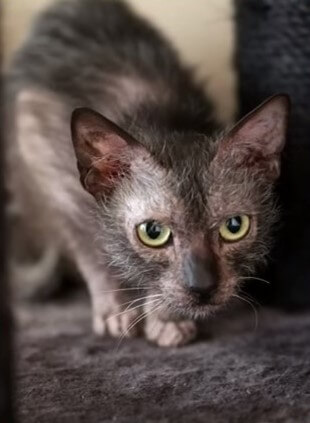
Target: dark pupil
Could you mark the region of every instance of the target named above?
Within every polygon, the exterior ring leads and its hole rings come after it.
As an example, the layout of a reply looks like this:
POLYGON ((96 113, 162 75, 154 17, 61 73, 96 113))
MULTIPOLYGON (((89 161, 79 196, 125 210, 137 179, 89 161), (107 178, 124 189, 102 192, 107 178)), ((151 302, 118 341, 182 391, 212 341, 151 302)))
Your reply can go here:
POLYGON ((149 238, 153 239, 157 239, 160 235, 162 230, 161 225, 155 222, 148 222, 146 226, 146 231, 149 238))
POLYGON ((240 216, 236 216, 227 220, 226 224, 229 231, 234 234, 238 233, 240 230, 242 221, 240 216))

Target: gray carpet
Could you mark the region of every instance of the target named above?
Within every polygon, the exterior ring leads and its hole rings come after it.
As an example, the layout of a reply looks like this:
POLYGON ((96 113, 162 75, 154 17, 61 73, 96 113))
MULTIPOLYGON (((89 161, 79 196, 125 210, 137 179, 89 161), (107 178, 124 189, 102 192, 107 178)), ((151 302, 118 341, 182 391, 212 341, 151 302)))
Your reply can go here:
POLYGON ((142 339, 124 341, 117 349, 117 341, 111 339, 97 340, 89 331, 89 307, 82 298, 77 300, 36 305, 20 306, 17 311, 19 331, 17 341, 17 373, 18 389, 17 402, 21 422, 70 422, 121 422, 205 422, 209 423, 222 422, 310 422, 310 314, 298 314, 290 315, 270 310, 260 310, 258 317, 258 326, 255 330, 254 314, 248 310, 231 311, 210 323, 208 336, 204 335, 198 342, 180 349, 163 350, 148 344, 142 339))

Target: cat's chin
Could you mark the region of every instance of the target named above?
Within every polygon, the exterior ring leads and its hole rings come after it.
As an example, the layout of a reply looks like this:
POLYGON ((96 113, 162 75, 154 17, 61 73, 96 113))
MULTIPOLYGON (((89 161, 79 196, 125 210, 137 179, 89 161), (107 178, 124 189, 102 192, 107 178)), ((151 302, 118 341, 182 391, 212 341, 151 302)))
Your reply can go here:
POLYGON ((161 304, 160 309, 160 313, 163 317, 164 320, 171 317, 185 319, 195 320, 197 319, 202 320, 207 319, 226 305, 229 298, 226 296, 214 296, 204 301, 203 299, 189 293, 177 291, 173 293, 165 291, 164 296, 164 300, 161 304))

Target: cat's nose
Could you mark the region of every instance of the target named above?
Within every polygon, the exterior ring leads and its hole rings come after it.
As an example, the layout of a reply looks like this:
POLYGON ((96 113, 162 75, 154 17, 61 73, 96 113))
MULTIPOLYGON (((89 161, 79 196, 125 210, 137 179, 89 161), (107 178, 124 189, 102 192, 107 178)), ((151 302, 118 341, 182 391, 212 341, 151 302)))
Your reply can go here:
POLYGON ((198 301, 204 303, 208 303, 211 299, 215 292, 217 283, 215 271, 214 266, 210 261, 202 259, 194 254, 190 254, 186 260, 184 264, 184 278, 186 287, 190 292, 198 301))

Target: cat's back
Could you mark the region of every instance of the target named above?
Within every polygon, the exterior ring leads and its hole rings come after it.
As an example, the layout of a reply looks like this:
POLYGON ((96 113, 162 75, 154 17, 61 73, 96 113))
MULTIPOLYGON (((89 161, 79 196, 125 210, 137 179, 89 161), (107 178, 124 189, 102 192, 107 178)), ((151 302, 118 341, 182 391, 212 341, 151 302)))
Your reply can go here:
POLYGON ((81 187, 70 131, 70 117, 75 107, 92 107, 125 129, 130 130, 130 134, 151 147, 153 151, 163 151, 162 144, 167 141, 171 147, 171 156, 177 157, 181 140, 189 138, 187 133, 212 131, 217 126, 211 117, 213 109, 200 86, 195 83, 190 72, 181 64, 175 51, 159 32, 144 20, 131 11, 126 4, 117 0, 65 0, 55 4, 37 18, 28 37, 13 59, 7 81, 9 103, 12 107, 6 107, 12 120, 12 154, 11 165, 13 190, 22 203, 30 204, 31 220, 38 222, 45 219, 41 226, 48 227, 56 235, 55 227, 65 234, 72 229, 72 235, 67 238, 74 241, 77 228, 90 226, 87 219, 94 207, 94 199, 81 187), (33 214, 35 208, 39 213, 33 214))
POLYGON ((121 75, 133 76, 137 79, 150 81, 159 80, 169 88, 169 83, 184 77, 174 51, 158 32, 142 19, 132 12, 126 4, 117 0, 65 0, 56 3, 37 18, 27 39, 13 60, 9 76, 10 83, 17 90, 26 85, 33 85, 49 89, 64 96, 75 98, 85 103, 92 96, 96 97, 106 85, 113 85, 111 78, 121 75))
POLYGON ((61 0, 41 14, 34 23, 31 31, 12 62, 8 78, 9 95, 14 99, 19 98, 29 112, 29 101, 37 104, 35 113, 45 113, 46 117, 39 120, 50 125, 50 116, 59 115, 59 121, 57 126, 66 132, 65 140, 70 138, 68 133, 70 116, 75 107, 91 107, 122 126, 128 126, 128 116, 130 122, 148 119, 153 126, 162 127, 168 126, 172 130, 206 132, 213 131, 217 126, 213 118, 213 108, 201 87, 193 80, 191 72, 181 63, 177 54, 166 39, 150 24, 133 12, 127 4, 118 0, 61 0), (28 92, 25 99, 24 90, 28 92), (34 95, 28 91, 39 93, 34 95))

